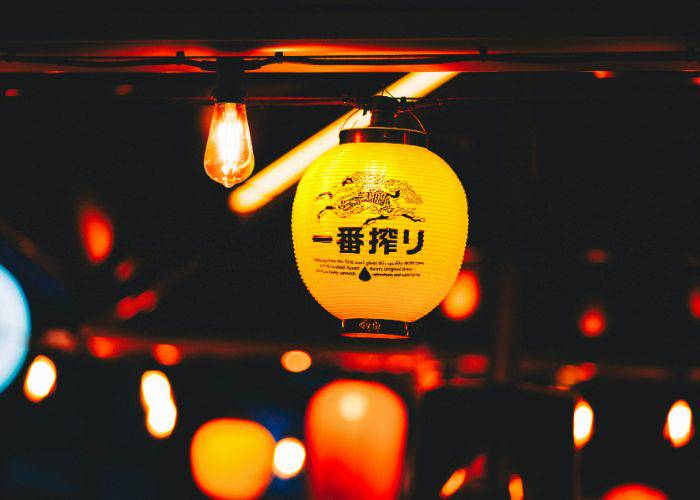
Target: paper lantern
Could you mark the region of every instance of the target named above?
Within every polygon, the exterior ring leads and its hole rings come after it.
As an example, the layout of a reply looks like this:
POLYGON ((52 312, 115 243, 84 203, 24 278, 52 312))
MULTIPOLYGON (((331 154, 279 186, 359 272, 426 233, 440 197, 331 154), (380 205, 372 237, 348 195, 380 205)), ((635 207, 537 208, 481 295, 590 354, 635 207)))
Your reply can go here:
POLYGON ((445 161, 425 147, 427 141, 425 132, 387 127, 370 127, 362 129, 347 129, 340 132, 340 145, 328 151, 311 164, 298 185, 292 215, 292 234, 297 263, 303 281, 316 300, 329 312, 342 321, 342 333, 348 336, 398 338, 408 337, 408 324, 422 317, 436 307, 449 291, 460 268, 467 238, 468 220, 466 195, 458 178, 445 161))

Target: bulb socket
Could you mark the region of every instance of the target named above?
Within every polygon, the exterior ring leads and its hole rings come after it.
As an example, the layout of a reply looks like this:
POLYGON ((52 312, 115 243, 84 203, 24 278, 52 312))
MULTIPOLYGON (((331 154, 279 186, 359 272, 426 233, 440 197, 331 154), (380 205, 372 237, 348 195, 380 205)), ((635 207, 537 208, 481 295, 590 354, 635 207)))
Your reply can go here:
POLYGON ((217 68, 218 80, 216 87, 213 89, 212 94, 216 101, 221 102, 232 102, 243 103, 245 99, 245 91, 243 85, 243 81, 244 69, 241 63, 237 61, 220 61, 217 68))

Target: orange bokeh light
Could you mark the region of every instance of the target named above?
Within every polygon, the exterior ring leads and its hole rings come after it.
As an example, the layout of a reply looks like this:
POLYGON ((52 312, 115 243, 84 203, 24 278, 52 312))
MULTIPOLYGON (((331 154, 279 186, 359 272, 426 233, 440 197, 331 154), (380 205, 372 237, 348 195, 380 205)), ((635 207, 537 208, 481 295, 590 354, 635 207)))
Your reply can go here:
POLYGON ((642 484, 626 484, 624 485, 617 486, 607 492, 602 498, 602 500, 668 500, 668 497, 662 491, 642 484))
POLYGON ((607 326, 607 322, 606 315, 602 307, 598 306, 589 306, 580 314, 578 325, 580 330, 583 335, 589 338, 594 338, 603 334, 607 326))
POLYGON ((79 228, 82 244, 87 257, 91 263, 96 265, 105 261, 109 256, 112 250, 114 243, 114 230, 111 222, 108 216, 98 207, 89 203, 85 203, 80 208, 78 217, 79 221, 79 228))
POLYGON ((464 467, 459 469, 455 470, 452 474, 443 485, 440 491, 440 498, 448 498, 460 489, 464 484, 467 477, 467 471, 464 467))
POLYGON ((673 447, 677 448, 687 445, 692 438, 694 433, 693 416, 692 411, 688 403, 682 399, 674 403, 669 410, 663 432, 664 437, 669 441, 673 447))
POLYGON ((341 500, 361 498, 371 498, 375 500, 393 500, 399 496, 403 465, 407 425, 407 414, 403 402, 398 395, 382 384, 355 380, 337 380, 321 388, 310 401, 306 416, 306 435, 309 464, 309 479, 311 498, 341 500))
POLYGON ((575 446, 578 450, 582 448, 588 443, 592 436, 594 428, 594 413, 592 407, 584 400, 579 400, 575 406, 573 417, 573 437, 575 446))
POLYGON ((180 362, 182 358, 182 353, 176 346, 169 344, 156 344, 153 348, 153 356, 156 361, 164 365, 169 366, 174 365, 180 362))
POLYGON ((195 432, 191 445, 190 454, 192 474, 198 487, 207 495, 219 499, 250 499, 257 498, 263 494, 272 479, 275 440, 268 430, 258 423, 239 419, 223 418, 207 422, 195 432))
POLYGON ((88 339, 87 344, 88 349, 93 356, 102 359, 114 357, 118 355, 120 351, 119 343, 112 339, 105 337, 93 336, 88 339))
POLYGON ((688 304, 689 310, 692 316, 696 319, 700 319, 700 287, 694 287, 689 291, 688 298, 688 304))
POLYGON ((523 481, 520 475, 514 474, 510 476, 508 488, 510 500, 524 500, 524 488, 523 481))
POLYGON ((453 320, 458 321, 463 320, 471 316, 476 310, 478 306, 480 298, 480 287, 477 273, 473 270, 461 270, 451 290, 441 304, 441 308, 445 316, 453 320))
POLYGON ((303 372, 311 366, 312 362, 311 356, 306 352, 298 350, 292 350, 294 351, 289 351, 283 354, 281 358, 281 363, 284 368, 289 371, 295 373, 303 372))
POLYGON ((599 70, 597 71, 593 71, 594 76, 598 79, 607 79, 615 77, 615 73, 612 71, 605 71, 599 70))
POLYGON ((24 385, 24 392, 26 397, 32 402, 37 403, 41 401, 53 392, 56 383, 57 375, 57 371, 55 365, 51 359, 43 355, 38 355, 31 364, 27 372, 24 385))

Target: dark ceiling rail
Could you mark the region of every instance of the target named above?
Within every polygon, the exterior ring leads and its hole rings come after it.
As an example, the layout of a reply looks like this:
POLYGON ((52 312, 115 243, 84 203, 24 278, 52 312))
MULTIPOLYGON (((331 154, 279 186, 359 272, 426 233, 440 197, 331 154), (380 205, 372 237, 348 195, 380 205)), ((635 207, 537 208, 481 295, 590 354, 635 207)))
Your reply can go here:
POLYGON ((700 63, 698 55, 693 47, 680 51, 568 52, 516 53, 491 53, 486 47, 480 47, 477 52, 468 54, 398 55, 394 54, 376 55, 290 56, 277 51, 274 56, 251 57, 210 57, 186 56, 182 51, 173 56, 151 57, 122 57, 23 55, 10 51, 0 57, 0 61, 7 63, 24 63, 57 66, 102 69, 124 68, 143 66, 164 66, 171 65, 195 67, 205 71, 217 71, 222 65, 237 61, 246 71, 255 70, 267 65, 289 63, 323 66, 378 66, 401 65, 413 66, 473 62, 490 62, 519 64, 560 65, 589 63, 670 62, 687 62, 700 63))

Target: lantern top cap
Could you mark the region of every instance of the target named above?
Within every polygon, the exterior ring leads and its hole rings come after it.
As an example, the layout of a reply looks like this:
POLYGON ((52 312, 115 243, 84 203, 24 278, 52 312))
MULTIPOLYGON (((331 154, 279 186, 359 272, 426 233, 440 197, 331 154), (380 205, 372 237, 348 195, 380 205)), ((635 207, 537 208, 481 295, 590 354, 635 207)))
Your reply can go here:
POLYGON ((390 127, 367 127, 365 128, 354 128, 341 130, 339 136, 340 144, 353 143, 391 143, 427 147, 428 139, 428 134, 422 131, 410 129, 390 127))

